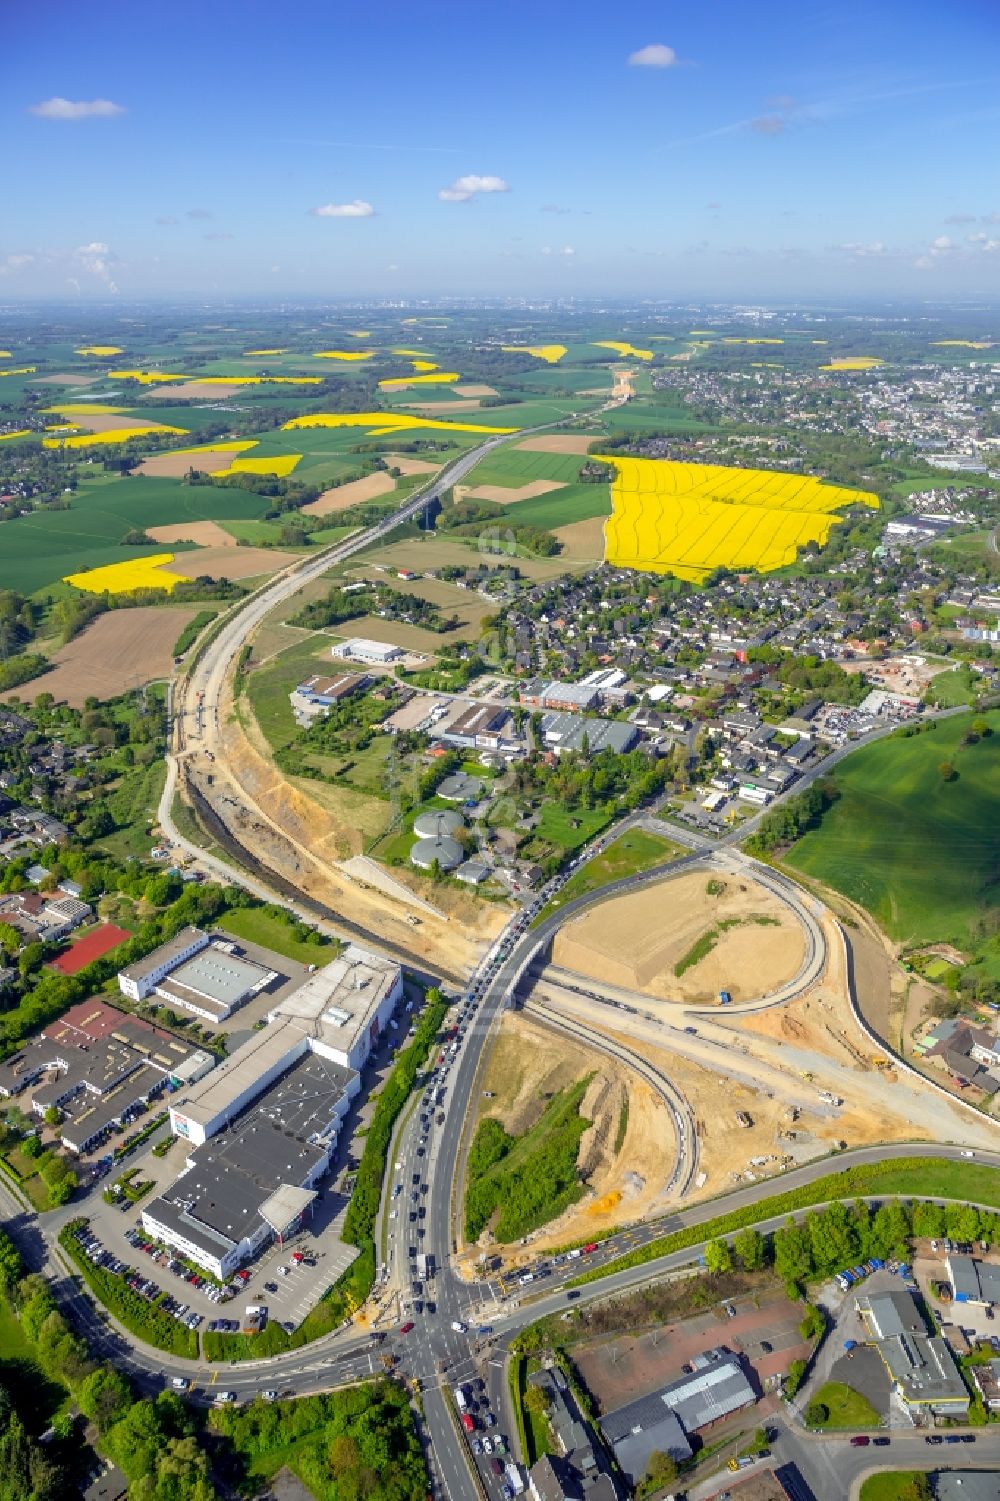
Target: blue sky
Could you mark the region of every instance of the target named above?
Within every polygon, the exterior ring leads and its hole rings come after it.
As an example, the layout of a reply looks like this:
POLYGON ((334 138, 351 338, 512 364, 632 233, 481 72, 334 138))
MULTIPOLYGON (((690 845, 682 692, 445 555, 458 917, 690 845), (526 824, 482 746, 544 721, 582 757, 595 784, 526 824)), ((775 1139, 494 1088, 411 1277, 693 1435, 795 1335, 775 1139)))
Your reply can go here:
POLYGON ((910 295, 1000 295, 1000 10, 993 0, 766 0, 703 0, 699 6, 557 0, 357 4, 300 0, 181 0, 153 9, 111 0, 92 7, 61 1, 7 9, 0 74, 5 179, 0 231, 0 298, 236 294, 286 296, 549 295, 756 298, 910 295))

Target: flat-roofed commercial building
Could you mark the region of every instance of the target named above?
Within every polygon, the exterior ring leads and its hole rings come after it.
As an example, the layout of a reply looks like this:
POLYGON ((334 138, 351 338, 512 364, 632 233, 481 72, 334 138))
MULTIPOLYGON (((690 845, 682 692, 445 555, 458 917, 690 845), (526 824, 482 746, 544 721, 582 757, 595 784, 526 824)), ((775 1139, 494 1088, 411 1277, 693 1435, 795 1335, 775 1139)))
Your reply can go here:
POLYGON ((145 1229, 223 1278, 275 1238, 280 1240, 297 1228, 315 1196, 315 1185, 330 1167, 344 1116, 360 1087, 359 1074, 310 1049, 308 1039, 287 1020, 271 1024, 219 1070, 211 1088, 170 1111, 175 1132, 196 1144, 175 1183, 142 1210, 145 1229))
POLYGON ((544 743, 559 754, 569 751, 581 752, 586 745, 590 755, 608 749, 618 754, 622 754, 632 749, 639 741, 639 732, 635 725, 626 721, 605 720, 567 712, 543 714, 541 727, 544 743))
POLYGON ((970 1303, 989 1306, 1000 1302, 1000 1266, 964 1255, 951 1253, 946 1257, 946 1267, 953 1288, 955 1303, 970 1303))
POLYGON ((314 1051, 353 1070, 361 1070, 403 995, 402 968, 395 962, 350 943, 335 960, 318 970, 269 1013, 268 1022, 284 1019, 307 1036, 314 1051))
POLYGON ((293 1233, 316 1195, 313 1186, 329 1165, 325 1149, 300 1140, 255 1113, 243 1126, 192 1152, 185 1169, 169 1189, 142 1209, 143 1228, 223 1280, 275 1238, 293 1233))
POLYGON ((962 1417, 968 1413, 970 1396, 946 1343, 940 1336, 930 1336, 916 1302, 908 1292, 885 1292, 858 1299, 856 1305, 868 1333, 890 1375, 896 1396, 911 1411, 923 1411, 933 1416, 962 1417))
POLYGON ((165 1004, 180 1007, 216 1024, 228 1017, 238 1006, 267 988, 279 978, 278 973, 241 956, 232 940, 211 936, 195 928, 187 928, 143 959, 121 971, 118 976, 121 992, 134 1001, 143 1001, 156 994, 165 1004))
POLYGON ((214 1068, 215 1059, 210 1052, 188 1046, 162 1029, 96 999, 77 1004, 11 1058, 0 1064, 0 1096, 25 1095, 33 1112, 41 1117, 50 1106, 62 1111, 61 1136, 66 1149, 82 1154, 91 1150, 117 1127, 126 1123, 140 1107, 168 1089, 200 1079, 214 1068))

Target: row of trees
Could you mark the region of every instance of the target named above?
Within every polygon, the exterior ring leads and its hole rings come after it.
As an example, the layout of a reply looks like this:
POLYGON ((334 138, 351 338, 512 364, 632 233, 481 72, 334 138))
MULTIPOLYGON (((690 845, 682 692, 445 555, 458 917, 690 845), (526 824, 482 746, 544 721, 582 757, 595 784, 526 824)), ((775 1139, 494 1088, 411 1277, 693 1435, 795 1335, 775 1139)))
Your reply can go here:
POLYGON ((958 1242, 1000 1242, 1000 1215, 968 1205, 902 1201, 893 1199, 874 1207, 861 1200, 851 1204, 836 1201, 823 1209, 809 1212, 799 1223, 790 1216, 781 1229, 768 1236, 753 1228, 741 1229, 730 1239, 714 1239, 706 1245, 705 1264, 708 1271, 718 1273, 730 1271, 737 1262, 749 1272, 771 1265, 794 1297, 806 1283, 874 1258, 908 1260, 911 1237, 950 1237, 958 1242))

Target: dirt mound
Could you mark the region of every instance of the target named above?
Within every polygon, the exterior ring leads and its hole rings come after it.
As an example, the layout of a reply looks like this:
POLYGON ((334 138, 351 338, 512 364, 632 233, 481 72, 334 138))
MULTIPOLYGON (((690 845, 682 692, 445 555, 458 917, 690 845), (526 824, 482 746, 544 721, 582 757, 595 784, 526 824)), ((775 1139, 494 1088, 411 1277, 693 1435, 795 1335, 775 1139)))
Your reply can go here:
POLYGON ((686 874, 599 905, 563 928, 553 943, 553 963, 596 980, 672 1001, 713 1000, 723 987, 739 1002, 770 992, 795 975, 805 954, 802 928, 781 901, 747 877, 710 878, 701 871, 686 874))

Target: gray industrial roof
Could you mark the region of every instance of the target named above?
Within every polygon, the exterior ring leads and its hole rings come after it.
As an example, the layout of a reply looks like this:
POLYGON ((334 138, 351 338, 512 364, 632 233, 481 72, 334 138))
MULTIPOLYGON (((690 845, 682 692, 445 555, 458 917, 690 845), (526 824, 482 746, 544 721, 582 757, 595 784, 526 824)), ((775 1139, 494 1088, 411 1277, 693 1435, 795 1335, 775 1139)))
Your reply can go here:
POLYGON ((411 862, 423 868, 429 869, 436 860, 443 870, 451 870, 461 864, 465 858, 462 846, 455 840, 447 836, 420 838, 412 847, 410 853, 411 862))
POLYGON ((955 1408, 968 1405, 969 1395, 946 1342, 938 1336, 929 1337, 917 1306, 910 1293, 879 1293, 866 1300, 859 1300, 858 1306, 870 1331, 874 1334, 878 1350, 901 1396, 912 1405, 932 1407, 939 1405, 955 1408))
POLYGON ((447 836, 464 827, 465 821, 461 814, 452 809, 432 810, 420 814, 414 821, 413 828, 414 833, 421 838, 430 837, 447 836))
POLYGON ((585 738, 591 754, 608 748, 617 753, 623 753, 632 747, 639 737, 636 727, 628 722, 601 719, 568 712, 554 712, 543 715, 542 722, 543 736, 547 743, 552 743, 560 750, 581 751, 585 738))
POLYGON ((600 1425, 623 1471, 634 1485, 646 1474, 651 1455, 656 1452, 668 1454, 680 1462, 690 1457, 692 1449, 677 1415, 665 1403, 661 1394, 653 1394, 639 1399, 600 1420, 600 1425))
POLYGON ((947 1257, 946 1264, 956 1299, 989 1304, 1000 1301, 1000 1267, 968 1256, 951 1254, 947 1257))
POLYGON ((205 997, 230 1009, 254 990, 267 984, 276 973, 245 959, 228 954, 210 945, 171 972, 169 979, 173 987, 193 992, 196 997, 205 997))
POLYGON ((936 1501, 997 1501, 998 1489, 998 1471, 973 1471, 964 1469, 960 1471, 939 1471, 935 1474, 934 1483, 936 1501))

